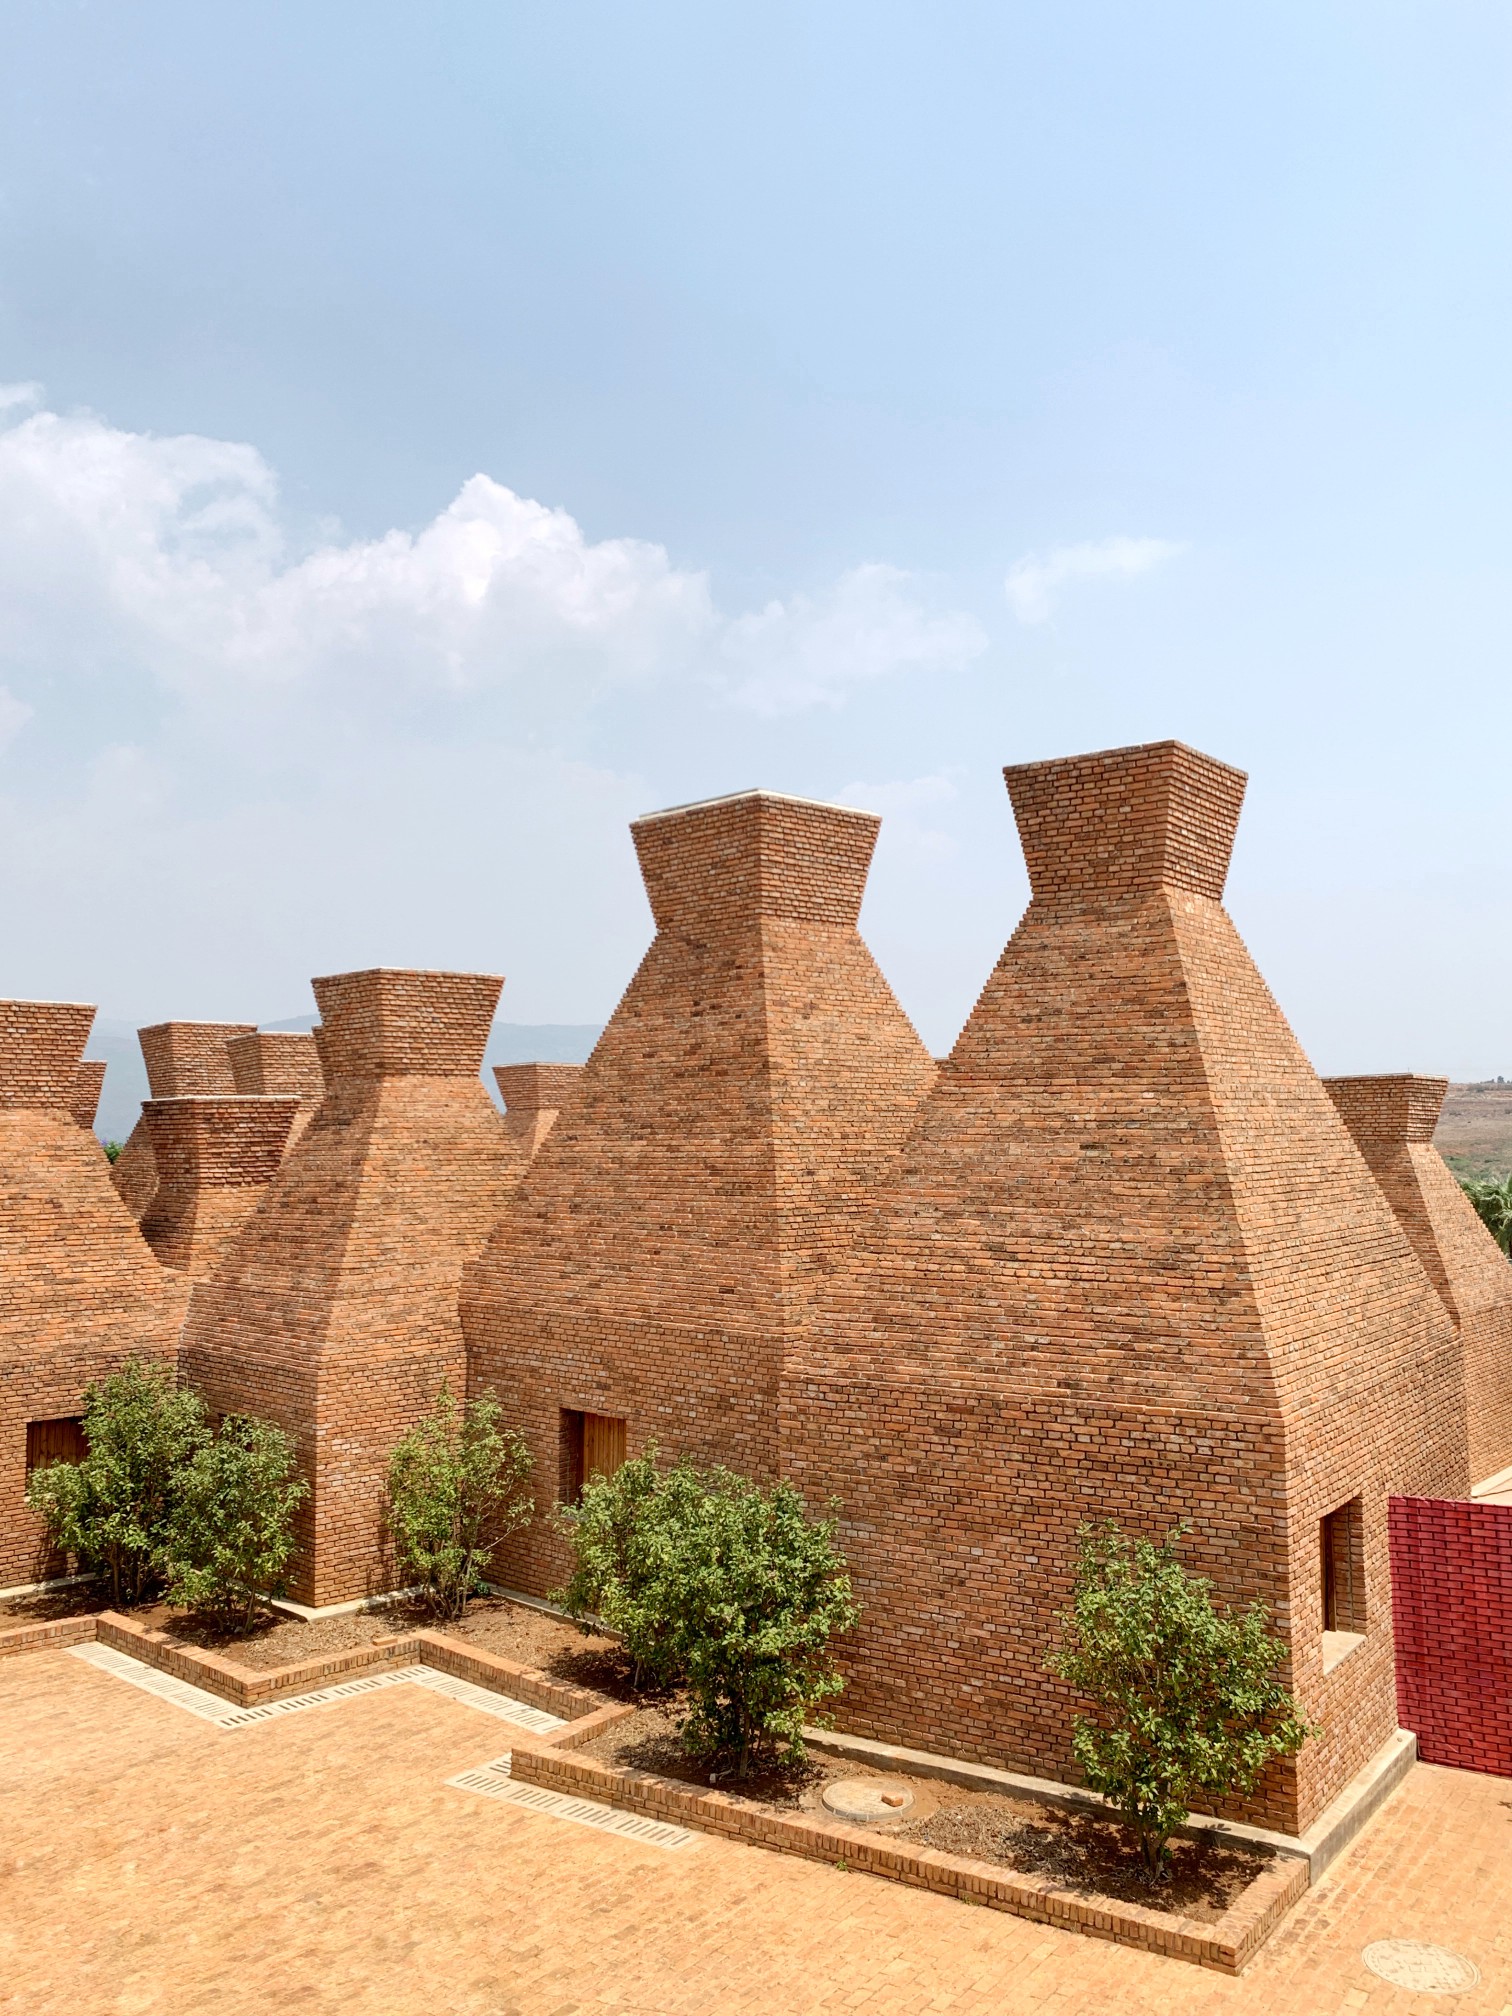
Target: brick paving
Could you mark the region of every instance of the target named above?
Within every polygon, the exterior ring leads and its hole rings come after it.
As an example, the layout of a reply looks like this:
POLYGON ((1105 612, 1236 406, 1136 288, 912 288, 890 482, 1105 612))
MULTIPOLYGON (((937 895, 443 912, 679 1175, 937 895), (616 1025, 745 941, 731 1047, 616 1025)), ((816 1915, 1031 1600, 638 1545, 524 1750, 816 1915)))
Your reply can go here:
POLYGON ((1366 1836, 1307 1898, 1245 1976, 1237 1981, 864 1878, 707 1838, 678 1854, 599 1834, 446 1787, 445 1778, 498 1752, 501 1725, 418 1689, 398 1688, 232 1733, 220 1732, 59 1652, 17 1656, 0 1665, 0 2011, 19 2016, 257 2016, 284 2010, 362 2016, 601 2016, 952 2016, 952 2012, 1241 2012, 1417 2016, 1452 2008, 1512 2016, 1512 1781, 1422 1766, 1366 1836), (1368 1942, 1396 1936, 1444 1944, 1473 1959, 1484 1978, 1464 1997, 1411 1995, 1371 1976, 1358 1957, 1368 1942))

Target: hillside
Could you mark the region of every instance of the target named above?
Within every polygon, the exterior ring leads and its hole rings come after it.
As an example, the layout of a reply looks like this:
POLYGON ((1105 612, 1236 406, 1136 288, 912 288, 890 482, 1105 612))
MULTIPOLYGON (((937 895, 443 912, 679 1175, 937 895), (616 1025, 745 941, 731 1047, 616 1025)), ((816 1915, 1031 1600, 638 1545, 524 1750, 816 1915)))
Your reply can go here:
POLYGON ((1512 1083, 1500 1079, 1471 1084, 1451 1085, 1434 1139, 1436 1145, 1460 1176, 1504 1175, 1512 1170, 1512 1083))

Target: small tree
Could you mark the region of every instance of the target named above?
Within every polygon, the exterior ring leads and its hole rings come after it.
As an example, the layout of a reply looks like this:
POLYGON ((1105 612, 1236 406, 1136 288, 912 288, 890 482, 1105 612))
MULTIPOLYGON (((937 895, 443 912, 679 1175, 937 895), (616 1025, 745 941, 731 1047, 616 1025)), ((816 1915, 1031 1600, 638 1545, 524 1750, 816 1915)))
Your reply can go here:
POLYGON ((401 1567, 423 1587, 431 1607, 443 1617, 456 1618, 480 1586, 497 1544, 527 1521, 534 1510, 528 1483, 533 1462, 523 1434, 500 1427, 498 1402, 485 1394, 461 1406, 444 1383, 434 1410, 407 1432, 392 1452, 388 1477, 392 1526, 401 1567))
POLYGON ((1461 1179, 1461 1186, 1486 1228, 1504 1253, 1512 1256, 1512 1174, 1499 1178, 1461 1179))
POLYGON ((634 1685, 666 1684, 678 1678, 679 1652, 674 1633, 676 1575, 668 1572, 683 1527, 703 1492, 696 1472, 685 1463, 666 1473, 658 1471, 656 1446, 625 1462, 611 1477, 595 1474, 586 1479, 578 1504, 559 1508, 558 1522, 575 1551, 575 1565, 570 1581, 551 1597, 587 1630, 595 1623, 621 1640, 632 1662, 634 1685))
POLYGON ((732 1472, 707 1472, 668 1549, 661 1601, 672 1620, 671 1649, 685 1680, 690 1708, 681 1732, 689 1752, 744 1780, 754 1760, 770 1758, 781 1744, 798 1761, 805 1755, 801 1732, 821 1702, 843 1690, 830 1641, 860 1617, 843 1560, 835 1545, 833 1522, 811 1520, 801 1495, 784 1482, 767 1492, 732 1472))
POLYGON ((1171 1530, 1160 1544, 1126 1535, 1112 1522, 1081 1529, 1072 1606, 1059 1617, 1064 1641, 1046 1664, 1093 1703, 1093 1715, 1075 1718, 1072 1747, 1089 1785, 1111 1801, 1135 1833, 1149 1880, 1158 1880, 1166 1865, 1168 1837, 1186 1821, 1193 1796, 1200 1791, 1218 1799, 1249 1792, 1271 1757, 1293 1754, 1315 1730, 1275 1674, 1287 1657, 1287 1646, 1269 1634, 1268 1607, 1258 1599, 1242 1612, 1221 1613, 1213 1606, 1211 1581, 1185 1570, 1174 1553, 1184 1528, 1171 1530))
POLYGON ((109 1140, 102 1144, 106 1158, 112 1164, 116 1163, 119 1159, 125 1144, 118 1140, 109 1140))
POLYGON ((50 1545, 73 1554, 84 1568, 108 1574, 113 1602, 128 1607, 144 1599, 158 1579, 180 1471, 206 1437, 203 1407, 197 1393, 177 1385, 173 1365, 135 1359, 85 1391, 84 1408, 85 1456, 77 1463, 57 1462, 35 1472, 27 1488, 28 1503, 44 1518, 50 1545))
POLYGON ((294 1550, 293 1516, 310 1489, 297 1475, 294 1441, 277 1425, 255 1417, 227 1416, 215 1438, 200 1445, 180 1472, 164 1548, 169 1600, 213 1615, 228 1629, 248 1631, 259 1603, 284 1592, 284 1575, 294 1550))

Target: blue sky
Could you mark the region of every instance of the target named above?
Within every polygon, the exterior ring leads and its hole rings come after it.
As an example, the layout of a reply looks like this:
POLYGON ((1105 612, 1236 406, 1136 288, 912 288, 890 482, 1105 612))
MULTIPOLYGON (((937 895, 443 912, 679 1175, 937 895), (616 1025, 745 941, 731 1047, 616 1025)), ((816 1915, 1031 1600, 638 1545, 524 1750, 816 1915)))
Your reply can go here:
POLYGON ((115 1017, 297 1015, 308 974, 379 962, 502 970, 509 1020, 593 1022, 609 1012, 651 930, 624 827, 636 812, 753 783, 871 805, 886 817, 863 924, 884 968, 932 1046, 948 1045, 1026 898, 1002 763, 1176 734, 1252 773, 1229 906, 1319 1068, 1512 1075, 1512 899, 1507 896, 1512 17, 1493 5, 664 5, 246 5, 0 5, 0 719, 0 889, 6 993, 94 998, 115 1017))

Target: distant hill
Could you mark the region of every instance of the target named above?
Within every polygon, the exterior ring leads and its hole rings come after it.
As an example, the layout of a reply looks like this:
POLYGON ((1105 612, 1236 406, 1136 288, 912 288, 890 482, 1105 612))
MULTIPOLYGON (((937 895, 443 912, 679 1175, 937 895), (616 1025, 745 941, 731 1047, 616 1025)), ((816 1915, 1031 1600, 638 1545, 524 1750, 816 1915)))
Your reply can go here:
MULTIPOLYGON (((107 1070, 95 1128, 102 1140, 124 1140, 135 1124, 141 1103, 149 1091, 134 1024, 101 1016, 97 1020, 85 1055, 106 1061, 107 1070)), ((484 1081, 492 1095, 496 1093, 492 1072, 493 1065, 534 1061, 585 1062, 601 1032, 601 1025, 527 1025, 496 1022, 485 1054, 484 1081)), ((314 1015, 260 1023, 261 1028, 280 1030, 307 1030, 315 1024, 314 1015)))
POLYGON ((1460 1177, 1502 1176, 1512 1171, 1512 1083, 1496 1080, 1450 1086, 1434 1143, 1460 1177))

